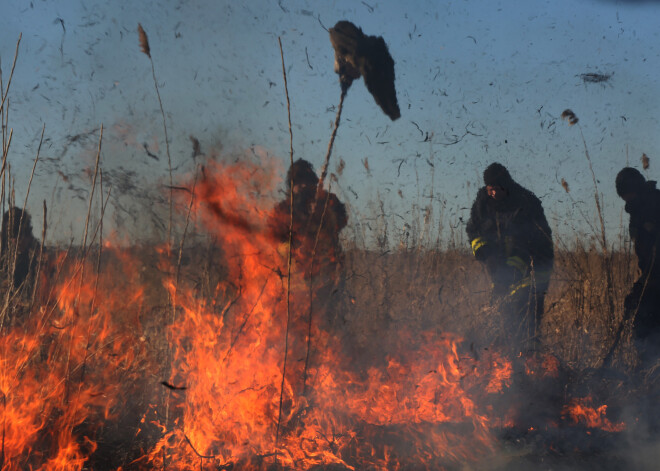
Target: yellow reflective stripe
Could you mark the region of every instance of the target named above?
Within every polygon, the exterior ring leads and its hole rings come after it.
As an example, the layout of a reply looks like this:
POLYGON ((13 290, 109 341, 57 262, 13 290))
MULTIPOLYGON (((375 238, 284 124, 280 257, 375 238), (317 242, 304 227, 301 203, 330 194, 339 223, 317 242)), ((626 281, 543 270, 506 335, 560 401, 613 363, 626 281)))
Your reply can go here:
POLYGON ((506 264, 518 270, 523 273, 525 273, 527 269, 527 265, 523 259, 517 256, 512 256, 507 258, 506 264))
POLYGON ((473 251, 473 255, 476 255, 477 251, 481 248, 487 243, 485 238, 480 237, 474 238, 471 243, 472 251, 473 251))
MULTIPOLYGON (((510 295, 515 295, 516 292, 522 289, 530 287, 532 283, 532 276, 527 276, 517 283, 513 284, 508 288, 511 289, 510 295)), ((551 271, 543 271, 541 272, 535 272, 533 278, 534 282, 538 283, 542 283, 549 282, 551 275, 551 271)))
POLYGON ((529 287, 531 283, 531 281, 530 277, 525 277, 524 279, 517 283, 510 286, 511 291, 510 294, 512 296, 516 294, 521 289, 529 287))

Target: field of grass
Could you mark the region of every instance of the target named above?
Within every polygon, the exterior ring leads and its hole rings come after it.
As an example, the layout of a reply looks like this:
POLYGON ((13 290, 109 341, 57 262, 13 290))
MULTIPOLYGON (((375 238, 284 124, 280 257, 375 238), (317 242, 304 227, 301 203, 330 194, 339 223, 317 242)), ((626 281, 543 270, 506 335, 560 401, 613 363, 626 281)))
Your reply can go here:
MULTIPOLYGON (((183 181, 176 196, 168 147, 169 179, 161 241, 151 243, 109 242, 100 236, 108 196, 96 192, 101 169, 99 144, 83 239, 68 247, 35 247, 35 285, 15 286, 7 279, 11 257, 3 258, 2 310, 0 314, 0 392, 2 401, 0 468, 10 470, 278 469, 349 470, 656 469, 658 436, 656 367, 640 371, 629 325, 623 325, 623 301, 635 278, 636 260, 623 243, 617 251, 605 243, 588 245, 555 243, 555 264, 540 330, 542 352, 528 359, 514 351, 508 319, 489 303, 490 279, 462 244, 432 245, 427 214, 419 214, 418 227, 425 238, 392 245, 384 228, 371 245, 349 238, 344 245, 345 261, 337 277, 331 290, 310 304, 310 280, 287 264, 278 247, 254 221, 264 221, 275 202, 259 194, 274 193, 272 171, 253 162, 207 163, 203 181, 183 181)), ((27 204, 15 201, 13 183, 6 170, 10 137, 3 128, 2 207, 27 204)), ((141 50, 151 58, 146 33, 140 28, 141 50)), ((167 133, 164 109, 158 95, 165 137, 167 133)))

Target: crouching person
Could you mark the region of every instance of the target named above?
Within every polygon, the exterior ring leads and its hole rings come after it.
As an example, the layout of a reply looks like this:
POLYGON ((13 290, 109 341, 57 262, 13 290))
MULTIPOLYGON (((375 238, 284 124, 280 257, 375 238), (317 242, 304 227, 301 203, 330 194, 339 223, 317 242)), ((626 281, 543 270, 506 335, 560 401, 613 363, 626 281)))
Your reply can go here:
POLYGON ((548 289, 554 256, 552 237, 540 200, 531 192, 514 181, 506 168, 497 162, 486 168, 483 175, 485 185, 478 191, 466 229, 475 258, 484 264, 490 277, 492 285, 491 302, 498 306, 502 314, 511 325, 506 327, 506 332, 513 335, 513 346, 518 352, 535 351, 539 343, 539 328, 543 313, 545 296, 548 289))

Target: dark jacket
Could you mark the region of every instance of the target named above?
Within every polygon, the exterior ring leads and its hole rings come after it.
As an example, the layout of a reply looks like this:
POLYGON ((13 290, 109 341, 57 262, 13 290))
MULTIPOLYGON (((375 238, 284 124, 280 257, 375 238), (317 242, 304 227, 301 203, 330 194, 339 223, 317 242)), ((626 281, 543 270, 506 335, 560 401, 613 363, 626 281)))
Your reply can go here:
POLYGON ((548 224, 540 201, 532 192, 513 182, 508 189, 509 193, 503 200, 497 201, 489 197, 485 187, 479 190, 471 211, 471 215, 466 228, 476 258, 486 263, 492 276, 498 265, 505 264, 513 257, 517 257, 528 269, 532 264, 537 273, 551 269, 554 256, 551 230, 548 224))
POLYGON ((626 204, 625 211, 630 215, 629 232, 634 245, 635 252, 638 259, 638 265, 642 273, 640 279, 647 279, 655 281, 660 280, 660 238, 660 190, 656 189, 656 181, 647 181, 644 189, 636 199, 626 204))
MULTIPOLYGON (((345 205, 341 203, 335 194, 321 190, 315 198, 315 191, 304 194, 294 196, 293 221, 293 255, 299 263, 311 262, 314 253, 315 264, 322 265, 341 261, 342 255, 339 240, 339 233, 347 224, 347 216, 345 205)), ((288 197, 276 205, 268 223, 269 229, 274 238, 281 243, 288 243, 290 219, 290 200, 288 197)))

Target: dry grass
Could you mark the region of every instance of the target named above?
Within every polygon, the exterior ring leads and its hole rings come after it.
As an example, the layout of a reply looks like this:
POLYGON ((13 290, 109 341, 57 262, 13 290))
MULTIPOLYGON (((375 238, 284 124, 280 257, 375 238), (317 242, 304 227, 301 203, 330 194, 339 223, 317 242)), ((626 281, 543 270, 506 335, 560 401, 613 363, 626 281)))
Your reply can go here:
MULTIPOLYGON (((490 281, 484 269, 468 252, 455 249, 438 251, 428 250, 412 250, 382 253, 362 250, 347 251, 345 318, 353 342, 358 349, 369 349, 376 337, 381 350, 383 341, 391 341, 403 327, 414 332, 455 333, 468 341, 473 346, 488 347, 506 341, 508 329, 506 323, 489 304, 490 281)), ((577 247, 574 251, 558 250, 549 292, 545 302, 545 314, 540 328, 545 349, 558 357, 567 368, 577 371, 599 367, 614 341, 614 335, 623 315, 623 300, 634 280, 635 258, 628 252, 614 252, 607 257, 594 248, 577 247), (614 310, 610 310, 606 266, 612 265, 614 310)), ((630 332, 628 328, 615 357, 617 367, 626 368, 635 365, 635 352, 630 341, 630 332)))
MULTIPOLYGON (((450 333, 465 339, 460 348, 478 357, 481 352, 506 344, 510 326, 489 302, 490 281, 482 265, 476 261, 462 244, 454 242, 443 248, 433 244, 432 211, 419 212, 410 237, 393 251, 381 203, 382 217, 375 218, 381 229, 373 248, 365 249, 364 244, 350 243, 346 246, 342 289, 335 293, 338 307, 330 324, 342 341, 342 348, 362 366, 384 364, 391 353, 403 347, 422 347, 426 338, 450 333), (405 336, 406 345, 402 345, 402 332, 409 334, 405 336)), ((623 300, 635 278, 635 259, 628 250, 611 250, 605 238, 598 197, 596 203, 601 224, 598 247, 577 242, 570 251, 562 244, 556 248, 555 268, 546 302, 546 312, 540 327, 545 350, 559 359, 564 369, 575 377, 601 366, 604 358, 617 340, 616 335, 623 316, 623 300)), ((178 308, 163 285, 163 280, 173 276, 172 268, 158 268, 161 257, 153 246, 125 248, 138 267, 132 282, 144 288, 144 302, 132 312, 129 306, 123 323, 132 323, 129 330, 134 348, 147 350, 144 363, 126 368, 127 372, 139 374, 140 380, 126 379, 122 386, 134 394, 130 412, 118 412, 118 418, 103 423, 94 431, 100 447, 88 464, 97 469, 130 469, 129 462, 159 438, 157 429, 151 436, 136 440, 140 419, 149 413, 149 398, 146 391, 169 377, 167 322, 176 316, 178 308)), ((198 298, 207 301, 224 320, 229 303, 241 292, 240 280, 228 280, 221 245, 218 241, 192 233, 182 247, 176 270, 177 285, 190 287, 198 298)), ((89 241, 85 232, 82 249, 67 249, 68 258, 65 264, 49 268, 52 282, 68 271, 75 272, 98 242, 94 234, 89 241)), ((628 326, 616 352, 614 368, 626 373, 637 364, 628 326)), ((168 159, 169 179, 172 189, 172 169, 166 123, 147 36, 142 26, 137 24, 141 50, 149 57, 162 117, 168 159)), ((112 253, 104 253, 96 268, 95 276, 113 266, 123 266, 112 253)), ((90 382, 89 377, 67 368, 64 381, 77 387, 90 382)), ((3 126, 2 198, 5 198, 5 166, 12 135, 6 136, 3 126)), ((53 337, 68 335, 65 327, 44 322, 44 329, 54 329, 53 337)), ((168 240, 171 244, 173 225, 172 194, 170 190, 168 240)), ((9 86, 2 92, 1 121, 7 123, 5 103, 9 86)), ((341 111, 340 104, 324 170, 324 177, 341 111)), ((51 298, 45 302, 40 314, 45 317, 53 311, 51 298)), ((21 296, 17 287, 9 286, 5 299, 21 296)), ((575 114, 566 109, 570 126, 579 122, 575 114)), ((86 351, 95 332, 89 330, 86 351)), ((94 179, 90 200, 90 212, 96 183, 94 179)), ((40 362, 36 355, 25 364, 40 362)), ((76 312, 75 323, 85 318, 76 312)), ((82 370, 89 363, 86 352, 82 370)), ((585 152, 591 170, 591 163, 585 143, 585 152)), ((92 435, 91 431, 81 426, 82 432, 92 435)), ((51 247, 46 253, 62 252, 51 247)))

